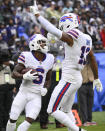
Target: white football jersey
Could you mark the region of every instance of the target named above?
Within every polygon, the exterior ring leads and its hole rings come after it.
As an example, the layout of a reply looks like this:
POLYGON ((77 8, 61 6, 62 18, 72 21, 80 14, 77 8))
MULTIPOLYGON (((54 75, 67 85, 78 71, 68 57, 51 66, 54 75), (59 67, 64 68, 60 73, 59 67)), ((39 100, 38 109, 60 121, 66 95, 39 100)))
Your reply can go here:
POLYGON ((18 63, 20 63, 24 64, 24 65, 27 69, 28 67, 31 68, 36 69, 38 73, 38 79, 32 80, 34 81, 26 80, 23 79, 22 83, 20 87, 20 90, 25 89, 27 89, 31 91, 32 92, 38 93, 40 92, 40 88, 44 86, 45 81, 47 72, 51 69, 52 69, 54 61, 54 57, 53 55, 48 53, 46 54, 44 59, 41 62, 36 59, 38 58, 34 58, 36 57, 31 53, 33 52, 22 52, 19 57, 18 59, 18 63))
POLYGON ((76 72, 78 76, 79 75, 81 70, 82 70, 84 66, 86 63, 86 58, 92 47, 92 40, 90 36, 86 34, 83 33, 77 29, 73 29, 71 30, 67 33, 67 34, 71 36, 72 36, 74 43, 72 47, 71 47, 66 43, 64 43, 65 49, 65 58, 62 64, 62 76, 64 80, 72 82, 70 81, 75 78, 72 77, 77 75, 76 74, 76 72))

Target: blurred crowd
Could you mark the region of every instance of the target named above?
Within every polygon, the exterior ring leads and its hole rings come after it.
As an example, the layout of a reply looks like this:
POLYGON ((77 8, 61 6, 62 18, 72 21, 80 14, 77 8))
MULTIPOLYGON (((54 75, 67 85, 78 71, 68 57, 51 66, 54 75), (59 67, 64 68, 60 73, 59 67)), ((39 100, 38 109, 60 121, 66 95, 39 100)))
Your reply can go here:
MULTIPOLYGON (((58 53, 63 49, 63 47, 57 40, 54 36, 48 33, 43 29, 42 29, 40 25, 36 19, 30 12, 29 7, 25 4, 28 0, 0 0, 0 49, 3 50, 7 50, 10 52, 11 56, 19 52, 28 50, 28 41, 29 37, 36 33, 41 33, 46 36, 48 37, 50 43, 51 51, 54 51, 58 53), (58 47, 60 48, 55 48, 58 47)), ((105 48, 105 0, 57 0, 51 1, 53 0, 38 0, 38 7, 41 14, 45 17, 57 27, 58 27, 59 18, 64 14, 66 13, 73 12, 79 15, 81 22, 79 29, 88 34, 92 37, 93 43, 93 49, 96 50, 104 50, 105 48)))

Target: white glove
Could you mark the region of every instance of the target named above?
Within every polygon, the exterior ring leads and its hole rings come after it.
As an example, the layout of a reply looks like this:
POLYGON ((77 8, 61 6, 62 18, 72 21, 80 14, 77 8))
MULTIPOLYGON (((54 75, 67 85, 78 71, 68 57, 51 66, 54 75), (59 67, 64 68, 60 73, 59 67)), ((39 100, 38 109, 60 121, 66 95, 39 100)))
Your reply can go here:
POLYGON ((41 96, 45 96, 47 93, 47 88, 43 88, 42 86, 41 91, 41 96))
POLYGON ((32 69, 30 70, 26 73, 23 75, 23 79, 28 80, 33 80, 38 78, 38 73, 37 72, 33 73, 31 73, 32 69))
POLYGON ((36 2, 36 0, 34 0, 34 6, 30 6, 30 12, 34 15, 39 14, 39 12, 36 2))
POLYGON ((103 88, 100 80, 99 79, 95 79, 93 82, 93 90, 96 86, 97 91, 100 92, 104 89, 103 88))

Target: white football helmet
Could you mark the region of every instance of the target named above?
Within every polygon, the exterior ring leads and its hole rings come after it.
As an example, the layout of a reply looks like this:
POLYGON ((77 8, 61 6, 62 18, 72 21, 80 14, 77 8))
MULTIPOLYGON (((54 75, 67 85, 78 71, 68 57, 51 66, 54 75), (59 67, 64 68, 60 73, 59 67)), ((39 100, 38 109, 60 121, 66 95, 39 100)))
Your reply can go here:
POLYGON ((69 13, 65 14, 60 18, 59 23, 59 29, 65 32, 67 32, 74 28, 79 26, 80 22, 79 16, 73 13, 69 13))
POLYGON ((48 46, 47 37, 46 39, 43 35, 39 34, 36 34, 32 36, 29 40, 29 45, 30 51, 34 51, 32 50, 37 51, 35 50, 42 52, 43 53, 47 53, 48 51, 48 46))

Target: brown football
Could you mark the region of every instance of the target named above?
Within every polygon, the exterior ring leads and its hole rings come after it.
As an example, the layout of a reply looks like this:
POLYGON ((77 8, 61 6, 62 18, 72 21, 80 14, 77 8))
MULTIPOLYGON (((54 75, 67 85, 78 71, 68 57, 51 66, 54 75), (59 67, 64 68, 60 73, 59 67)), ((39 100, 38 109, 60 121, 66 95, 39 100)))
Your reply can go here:
POLYGON ((32 69, 31 73, 30 71, 31 74, 36 72, 36 70, 31 68, 26 68, 22 70, 21 73, 24 74, 30 70, 32 69))

